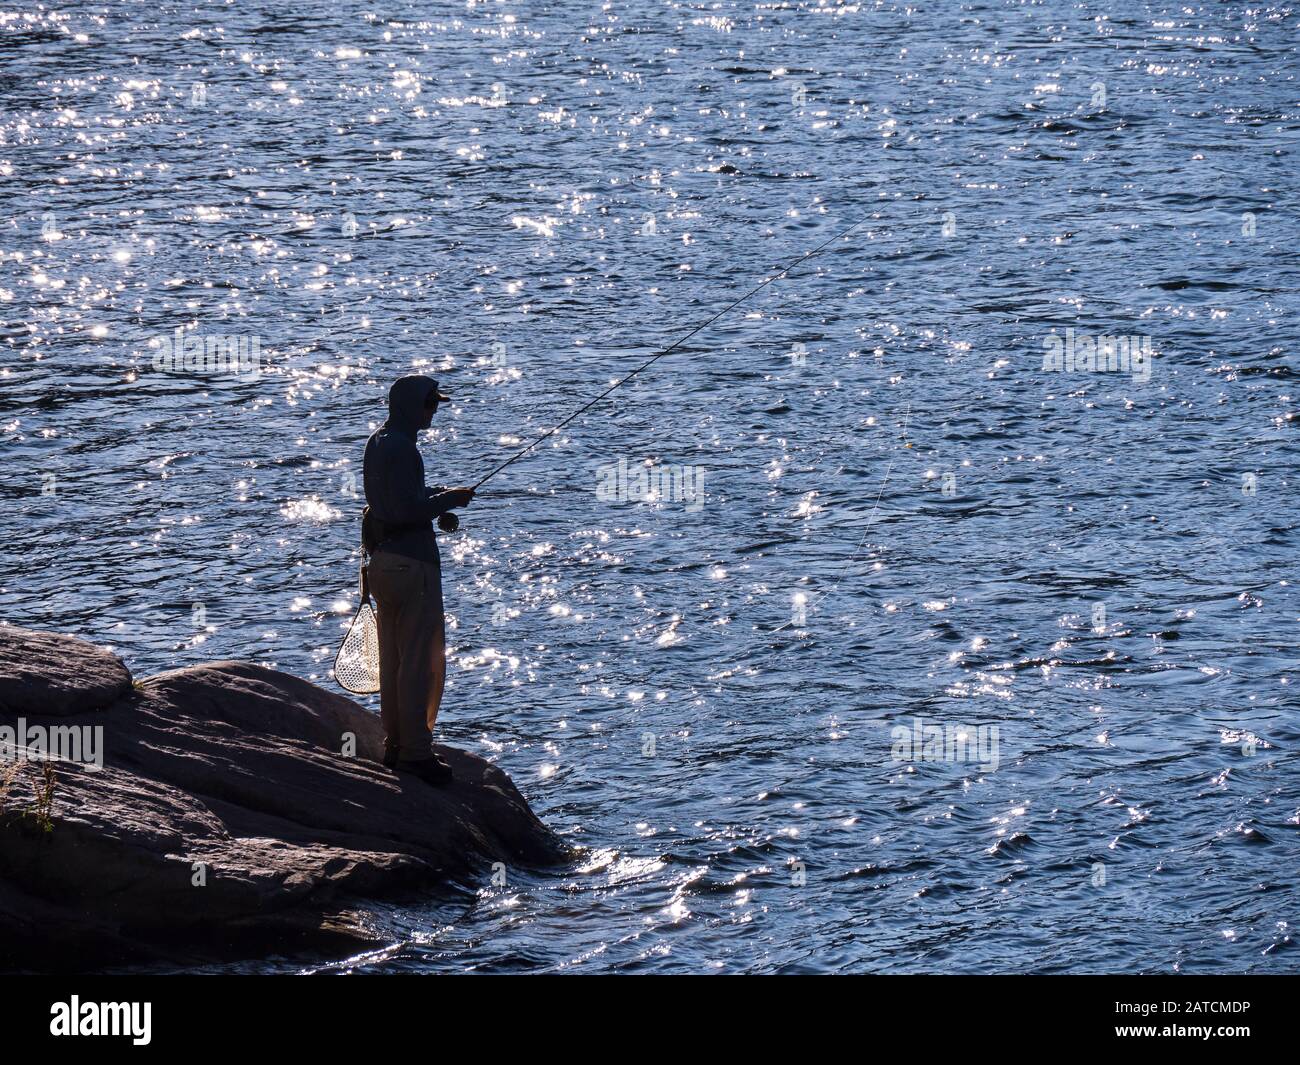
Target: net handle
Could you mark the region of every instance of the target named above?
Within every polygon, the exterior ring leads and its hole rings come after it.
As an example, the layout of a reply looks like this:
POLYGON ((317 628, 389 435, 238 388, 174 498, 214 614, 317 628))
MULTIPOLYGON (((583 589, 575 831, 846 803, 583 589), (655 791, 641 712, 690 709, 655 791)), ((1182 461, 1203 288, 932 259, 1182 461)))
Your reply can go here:
POLYGON ((363 508, 362 516, 360 542, 359 587, 360 601, 363 605, 370 602, 370 594, 368 576, 368 565, 370 558, 366 545, 366 523, 370 507, 363 508))

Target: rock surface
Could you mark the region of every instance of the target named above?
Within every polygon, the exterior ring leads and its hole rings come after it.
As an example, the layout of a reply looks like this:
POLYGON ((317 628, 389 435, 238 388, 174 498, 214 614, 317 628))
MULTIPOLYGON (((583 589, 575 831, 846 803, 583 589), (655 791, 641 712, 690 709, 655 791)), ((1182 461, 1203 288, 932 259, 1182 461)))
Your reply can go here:
MULTIPOLYGON (((127 693, 131 686, 131 674, 117 656, 71 636, 14 629, 24 637, 20 640, 0 638, 0 716, 76 714, 106 706, 127 693)), ((0 635, 7 629, 0 626, 0 635)))
POLYGON ((440 746, 457 779, 439 789, 379 765, 383 737, 377 717, 348 699, 281 672, 233 661, 167 672, 134 685, 120 659, 83 641, 0 625, 0 730, 17 726, 103 726, 102 769, 74 761, 17 760, 10 750, 0 765, 0 970, 78 968, 100 961, 166 959, 180 964, 209 958, 324 949, 343 954, 375 943, 355 911, 360 900, 431 887, 490 863, 537 865, 563 860, 567 851, 536 817, 502 770, 467 752, 440 746))

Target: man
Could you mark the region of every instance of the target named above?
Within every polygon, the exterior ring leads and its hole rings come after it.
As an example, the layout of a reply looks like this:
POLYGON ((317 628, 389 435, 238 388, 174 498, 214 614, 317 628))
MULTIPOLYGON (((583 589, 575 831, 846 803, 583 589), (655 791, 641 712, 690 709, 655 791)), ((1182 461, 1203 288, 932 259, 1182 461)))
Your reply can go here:
POLYGON ((444 688, 446 671, 444 623, 440 560, 432 522, 441 515, 468 504, 474 495, 473 488, 429 489, 424 484, 424 468, 417 444, 418 432, 429 427, 440 402, 448 401, 433 379, 415 374, 398 379, 389 390, 389 418, 367 441, 364 456, 364 490, 369 509, 363 536, 370 554, 368 582, 377 604, 376 619, 379 638, 381 717, 385 733, 384 764, 438 786, 451 782, 451 768, 432 750, 432 734, 444 688))

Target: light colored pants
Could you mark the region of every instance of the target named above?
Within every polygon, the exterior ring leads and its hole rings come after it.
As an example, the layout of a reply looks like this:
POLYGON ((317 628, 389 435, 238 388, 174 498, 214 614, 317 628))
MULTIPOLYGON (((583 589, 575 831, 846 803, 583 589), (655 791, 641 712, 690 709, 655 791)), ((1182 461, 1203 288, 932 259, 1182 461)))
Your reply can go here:
POLYGON ((440 566, 381 550, 370 558, 368 577, 377 604, 376 617, 379 644, 381 714, 387 752, 396 751, 401 760, 420 760, 431 756, 432 733, 444 691, 446 671, 444 610, 440 566))

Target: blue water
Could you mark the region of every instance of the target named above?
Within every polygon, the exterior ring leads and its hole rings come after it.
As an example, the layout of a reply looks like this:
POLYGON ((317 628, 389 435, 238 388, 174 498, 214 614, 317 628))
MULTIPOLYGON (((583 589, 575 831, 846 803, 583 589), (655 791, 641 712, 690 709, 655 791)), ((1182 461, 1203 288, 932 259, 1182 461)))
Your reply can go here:
POLYGON ((1282 4, 1021 4, 381 4, 11 4, 0 18, 0 616, 112 645, 139 675, 216 658, 252 659, 328 684, 335 645, 354 606, 360 451, 396 375, 426 371, 454 395, 424 445, 431 482, 468 483, 788 260, 833 242, 488 483, 443 548, 453 659, 441 738, 494 759, 582 857, 570 866, 483 876, 417 906, 375 908, 371 920, 391 948, 342 966, 362 971, 801 972, 1278 972, 1294 970, 1300 812, 1296 449, 1300 91, 1296 11, 1282 4), (1046 337, 1144 337, 1154 357, 1129 371, 1045 370, 1046 337), (688 467, 704 498, 610 501, 601 487, 619 464, 688 467), (244 373, 159 369, 154 361, 176 330, 245 342, 244 373), (898 742, 919 724, 977 737, 932 760, 898 742))

